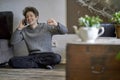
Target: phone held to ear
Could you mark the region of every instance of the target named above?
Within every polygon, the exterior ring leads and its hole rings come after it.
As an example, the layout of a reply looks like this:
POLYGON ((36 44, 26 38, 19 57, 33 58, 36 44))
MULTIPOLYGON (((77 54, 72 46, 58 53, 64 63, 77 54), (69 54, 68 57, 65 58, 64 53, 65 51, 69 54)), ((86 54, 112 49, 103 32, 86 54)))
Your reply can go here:
POLYGON ((23 20, 23 24, 25 27, 29 26, 29 25, 25 19, 23 20))

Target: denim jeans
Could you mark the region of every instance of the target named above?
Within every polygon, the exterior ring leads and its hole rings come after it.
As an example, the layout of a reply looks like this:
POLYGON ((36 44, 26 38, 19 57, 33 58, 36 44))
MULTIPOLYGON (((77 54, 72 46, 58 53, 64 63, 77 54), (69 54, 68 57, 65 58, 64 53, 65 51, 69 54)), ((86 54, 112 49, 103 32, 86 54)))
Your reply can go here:
POLYGON ((51 52, 41 52, 43 53, 38 53, 27 55, 29 56, 24 56, 12 57, 9 61, 8 63, 11 67, 16 68, 44 68, 48 65, 52 65, 52 66, 60 63, 61 59, 61 56, 59 54, 51 52))

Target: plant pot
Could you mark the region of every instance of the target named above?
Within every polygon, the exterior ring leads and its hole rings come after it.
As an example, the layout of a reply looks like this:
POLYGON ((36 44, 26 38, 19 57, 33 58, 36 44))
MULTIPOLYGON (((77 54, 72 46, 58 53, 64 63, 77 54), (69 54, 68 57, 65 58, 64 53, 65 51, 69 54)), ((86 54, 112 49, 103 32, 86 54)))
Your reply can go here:
POLYGON ((116 24, 115 27, 115 31, 116 37, 120 39, 120 24, 116 24))
POLYGON ((95 27, 80 27, 79 29, 75 30, 76 34, 80 37, 81 41, 84 42, 94 43, 97 37, 101 36, 104 32, 104 28, 102 27, 97 28, 95 27), (99 30, 101 29, 101 32, 99 34, 99 30))

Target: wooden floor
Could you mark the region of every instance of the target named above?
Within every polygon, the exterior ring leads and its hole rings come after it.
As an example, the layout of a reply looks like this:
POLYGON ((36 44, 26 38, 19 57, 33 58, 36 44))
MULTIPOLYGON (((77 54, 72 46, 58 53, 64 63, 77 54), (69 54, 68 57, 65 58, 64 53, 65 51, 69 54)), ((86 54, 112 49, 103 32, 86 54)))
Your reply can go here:
POLYGON ((4 68, 0 68, 0 80, 65 80, 65 65, 58 65, 54 68, 56 69, 51 70, 43 69, 14 69, 4 68))

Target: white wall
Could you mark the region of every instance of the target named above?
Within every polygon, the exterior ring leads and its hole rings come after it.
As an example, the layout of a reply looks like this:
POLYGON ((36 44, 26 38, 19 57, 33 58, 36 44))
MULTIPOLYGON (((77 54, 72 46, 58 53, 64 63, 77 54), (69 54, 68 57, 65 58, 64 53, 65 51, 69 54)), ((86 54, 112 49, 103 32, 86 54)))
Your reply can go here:
POLYGON ((39 11, 40 15, 39 22, 46 22, 48 18, 53 18, 55 19, 66 26, 66 0, 0 0, 0 11, 13 11, 14 16, 14 20, 13 23, 14 21, 13 29, 15 30, 17 26, 17 25, 22 18, 24 18, 22 14, 22 10, 27 6, 32 6, 36 7, 39 11))

